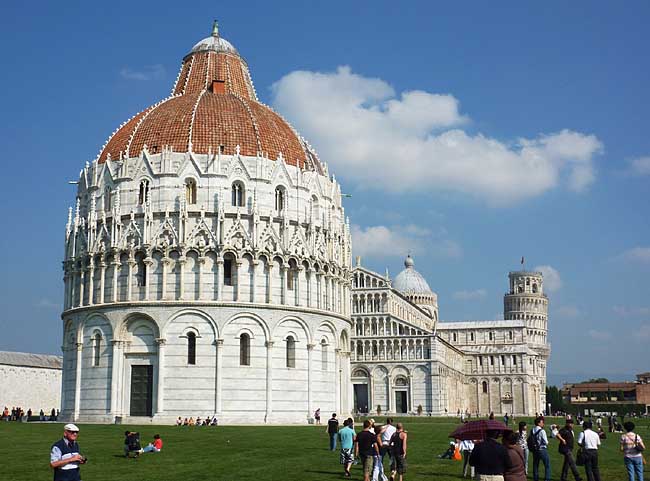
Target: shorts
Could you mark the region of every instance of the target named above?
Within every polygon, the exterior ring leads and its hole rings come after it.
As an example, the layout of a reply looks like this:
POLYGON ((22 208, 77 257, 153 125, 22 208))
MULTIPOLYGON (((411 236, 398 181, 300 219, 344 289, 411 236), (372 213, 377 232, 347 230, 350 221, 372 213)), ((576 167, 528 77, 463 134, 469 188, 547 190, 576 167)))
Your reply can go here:
POLYGON ((392 460, 391 466, 391 470, 397 472, 398 474, 402 474, 406 473, 407 469, 407 463, 405 457, 402 455, 397 455, 399 456, 395 456, 392 460))
POLYGON ((374 465, 374 456, 369 456, 365 457, 362 457, 363 467, 363 471, 365 475, 367 475, 371 476, 373 471, 374 465))
POLYGON ((344 465, 353 463, 354 459, 353 449, 349 448, 343 448, 340 452, 340 464, 344 465))

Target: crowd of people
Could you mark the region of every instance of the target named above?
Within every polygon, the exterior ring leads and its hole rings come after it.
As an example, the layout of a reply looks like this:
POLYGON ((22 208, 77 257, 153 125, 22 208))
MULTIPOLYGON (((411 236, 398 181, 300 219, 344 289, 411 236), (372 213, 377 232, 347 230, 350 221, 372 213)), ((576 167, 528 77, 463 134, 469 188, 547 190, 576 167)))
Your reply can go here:
MULTIPOLYGON (((26 422, 32 420, 34 414, 31 408, 29 408, 26 413, 21 406, 13 407, 9 410, 8 406, 5 406, 2 412, 2 421, 10 422, 8 421, 26 422)), ((48 416, 42 408, 41 408, 38 417, 38 421, 56 421, 58 417, 58 410, 52 408, 48 416)))
POLYGON ((353 465, 360 464, 362 468, 364 481, 379 481, 396 480, 403 481, 407 468, 407 463, 408 435, 402 423, 393 424, 393 420, 389 417, 383 425, 376 425, 374 419, 368 419, 364 421, 362 430, 357 433, 354 427, 354 421, 351 417, 344 421, 341 428, 334 412, 327 424, 326 432, 329 436, 329 451, 335 451, 337 446, 337 440, 340 445, 339 461, 343 468, 344 477, 348 478, 352 477, 351 470, 353 465), (385 462, 387 458, 389 466, 389 476, 386 476, 385 462))
POLYGON ((187 418, 182 419, 179 415, 175 423, 176 426, 217 426, 218 422, 216 416, 207 416, 202 419, 199 415, 195 420, 193 417, 187 418))
MULTIPOLYGON (((600 425, 603 420, 597 419, 595 428, 592 419, 577 418, 583 430, 576 436, 574 429, 574 420, 569 414, 566 418, 564 426, 551 425, 548 434, 545 425, 545 419, 541 415, 535 418, 533 428, 528 432, 526 421, 520 421, 516 430, 497 430, 487 431, 483 439, 465 440, 456 439, 439 458, 463 460, 462 475, 480 481, 527 481, 529 456, 532 455, 532 473, 533 481, 551 481, 551 465, 549 453, 551 439, 556 439, 558 443, 557 449, 563 460, 560 481, 568 481, 570 471, 575 481, 601 481, 598 453, 606 434, 600 425), (578 466, 583 466, 585 477, 581 476, 578 466), (496 441, 501 434, 503 442, 496 441)), ((629 481, 643 481, 643 453, 645 446, 642 437, 635 432, 635 424, 627 420, 621 427, 624 432, 619 440, 620 447, 629 481)), ((610 423, 612 432, 616 432, 615 417, 610 423)))

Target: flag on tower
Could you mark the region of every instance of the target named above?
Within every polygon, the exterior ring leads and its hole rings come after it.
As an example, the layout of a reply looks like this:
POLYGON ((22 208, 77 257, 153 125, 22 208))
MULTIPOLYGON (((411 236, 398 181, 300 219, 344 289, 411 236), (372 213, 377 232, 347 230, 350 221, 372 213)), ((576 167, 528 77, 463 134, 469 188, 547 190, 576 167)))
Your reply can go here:
POLYGON ((521 264, 523 267, 524 263, 524 256, 522 256, 521 260, 521 264))

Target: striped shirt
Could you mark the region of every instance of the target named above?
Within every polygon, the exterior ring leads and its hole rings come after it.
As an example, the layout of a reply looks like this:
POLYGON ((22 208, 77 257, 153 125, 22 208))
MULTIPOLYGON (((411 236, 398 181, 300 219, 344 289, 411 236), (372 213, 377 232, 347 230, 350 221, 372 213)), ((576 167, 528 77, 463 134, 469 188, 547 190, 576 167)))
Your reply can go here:
POLYGON ((633 432, 629 432, 621 436, 620 444, 626 458, 637 458, 642 456, 641 452, 636 449, 637 444, 642 445, 642 438, 633 432))

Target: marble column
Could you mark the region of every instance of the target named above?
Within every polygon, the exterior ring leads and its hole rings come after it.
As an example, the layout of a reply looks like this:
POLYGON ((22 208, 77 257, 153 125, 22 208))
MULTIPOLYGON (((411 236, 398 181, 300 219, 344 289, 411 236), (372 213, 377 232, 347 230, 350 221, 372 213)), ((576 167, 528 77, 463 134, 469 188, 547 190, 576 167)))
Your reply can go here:
POLYGON ((101 304, 105 303, 104 302, 105 290, 105 282, 106 264, 103 259, 103 256, 101 260, 99 265, 100 269, 100 279, 99 298, 98 302, 101 304))
POLYGON ((145 271, 145 275, 144 279, 145 287, 144 300, 147 301, 150 299, 150 293, 151 277, 152 279, 151 273, 151 269, 153 265, 153 260, 150 256, 144 259, 145 271))
POLYGON ((218 301, 222 300, 223 294, 223 276, 224 262, 223 257, 218 257, 216 261, 217 269, 217 286, 216 300, 218 301))
POLYGON ((162 283, 161 290, 161 299, 166 301, 167 297, 167 284, 168 270, 171 259, 165 256, 161 260, 162 267, 161 282, 162 283))
POLYGON ((127 290, 127 299, 125 299, 129 302, 132 301, 133 281, 133 270, 136 265, 136 261, 132 259, 129 259, 128 264, 127 290))
POLYGON ((75 394, 74 407, 73 420, 76 421, 78 420, 80 411, 80 400, 81 384, 82 364, 83 342, 76 342, 76 353, 75 376, 75 394))
POLYGON ((89 277, 88 296, 88 306, 92 306, 94 302, 94 271, 95 267, 94 264, 94 260, 91 256, 89 260, 88 273, 89 277))
POLYGON ((78 307, 80 307, 84 305, 83 299, 84 297, 84 291, 85 273, 85 269, 82 267, 79 272, 79 298, 78 307))
POLYGON ((272 353, 273 355, 273 341, 267 341, 266 344, 267 351, 266 360, 266 408, 265 423, 271 422, 272 410, 272 400, 273 378, 272 353))
POLYGON ((165 381, 164 383, 165 375, 165 350, 166 338, 157 338, 156 342, 158 346, 158 373, 156 413, 157 414, 162 414, 164 411, 164 403, 165 381))
POLYGON ((254 259, 252 262, 251 286, 250 298, 251 302, 256 303, 258 302, 257 295, 257 276, 258 266, 260 265, 260 261, 258 259, 254 259))
POLYGON ((113 269, 112 286, 112 297, 111 301, 114 303, 117 302, 118 296, 118 280, 120 268, 119 260, 117 260, 115 256, 114 259, 111 263, 113 269))
POLYGON ((180 300, 184 299, 185 295, 185 279, 186 271, 185 273, 186 257, 183 255, 179 257, 178 262, 179 276, 179 295, 178 299, 180 300))
POLYGON ((334 374, 335 380, 335 410, 337 413, 340 412, 341 403, 340 396, 341 373, 340 362, 340 349, 334 349, 335 367, 335 376, 334 374))
POLYGON ((111 393, 110 397, 111 401, 110 409, 113 416, 118 415, 118 386, 119 376, 121 371, 120 367, 122 354, 121 349, 121 341, 117 340, 112 340, 112 355, 111 378, 111 393))
POLYGON ((281 304, 285 305, 288 304, 288 279, 289 271, 287 267, 283 265, 281 268, 281 304))
POLYGON ((234 296, 234 301, 237 302, 241 300, 241 271, 242 261, 238 259, 235 263, 235 275, 234 296))
POLYGON ((204 271, 204 267, 206 260, 206 256, 201 256, 197 258, 198 263, 198 267, 199 279, 197 288, 196 299, 200 300, 204 297, 203 286, 204 271))
POLYGON ((307 412, 308 418, 313 411, 313 405, 312 407, 313 399, 312 385, 313 379, 313 350, 316 345, 312 343, 308 344, 307 343, 308 366, 308 373, 307 382, 308 386, 307 412))
POLYGON ((272 283, 273 275, 273 264, 274 263, 270 262, 266 264, 267 271, 268 271, 267 275, 266 292, 266 298, 265 302, 269 303, 273 303, 272 283))
POLYGON ((216 351, 216 366, 215 389, 215 413, 219 416, 222 412, 222 388, 223 382, 222 378, 223 366, 223 347, 224 339, 217 339, 215 343, 216 351))

